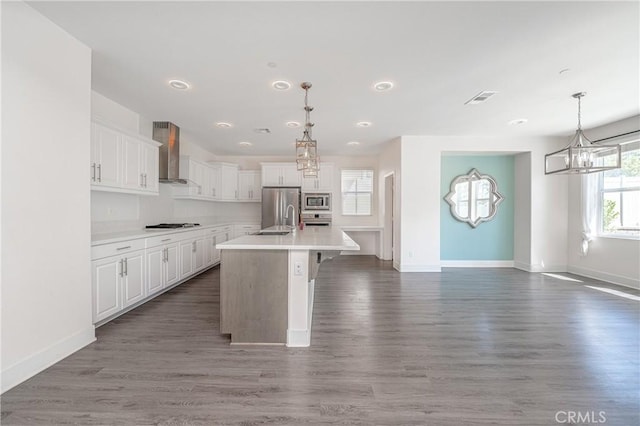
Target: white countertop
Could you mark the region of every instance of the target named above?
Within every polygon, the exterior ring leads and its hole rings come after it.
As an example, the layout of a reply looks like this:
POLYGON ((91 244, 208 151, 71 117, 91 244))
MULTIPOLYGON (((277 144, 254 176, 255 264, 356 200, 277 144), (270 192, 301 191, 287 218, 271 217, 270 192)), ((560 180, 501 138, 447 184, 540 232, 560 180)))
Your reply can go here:
POLYGON ((233 225, 234 224, 226 222, 224 223, 203 225, 194 227, 172 229, 152 230, 141 229, 99 234, 93 234, 91 238, 92 242, 92 246, 119 242, 142 238, 146 238, 164 235, 201 230, 211 228, 233 225))
POLYGON ((360 246, 347 235, 339 227, 314 227, 308 226, 301 230, 296 230, 296 232, 285 235, 250 235, 244 236, 216 245, 217 249, 256 250, 271 250, 275 249, 288 250, 337 250, 344 251, 348 250, 355 251, 360 250, 360 246))

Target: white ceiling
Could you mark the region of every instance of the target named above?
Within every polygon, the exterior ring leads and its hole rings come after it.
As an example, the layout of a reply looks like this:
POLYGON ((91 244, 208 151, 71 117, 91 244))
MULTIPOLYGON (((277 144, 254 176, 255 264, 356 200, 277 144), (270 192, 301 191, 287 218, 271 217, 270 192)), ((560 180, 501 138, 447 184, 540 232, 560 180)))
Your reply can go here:
POLYGON ((639 2, 269 2, 29 2, 36 9, 93 49, 93 89, 151 120, 170 120, 194 137, 201 146, 217 154, 250 155, 287 155, 293 152, 292 142, 302 136, 302 129, 286 128, 286 121, 304 121, 304 92, 298 84, 310 80, 309 104, 315 108, 311 115, 320 155, 355 155, 376 154, 384 143, 399 135, 570 135, 576 127, 577 105, 570 95, 580 90, 589 93, 583 100, 583 125, 588 128, 639 114, 640 97, 639 79, 640 47, 639 2), (482 105, 463 105, 481 90, 494 90, 500 92, 482 105), (379 93, 372 89, 373 82, 390 79, 396 86, 391 92, 379 93), (166 85, 173 78, 189 81, 193 88, 181 93, 166 85), (271 89, 271 82, 281 79, 291 81, 292 88, 281 93, 271 89), (218 120, 235 124, 230 130, 215 127, 218 120), (509 120, 527 118, 529 123, 510 127, 509 120), (370 128, 356 128, 356 121, 372 121, 370 128), (256 134, 254 128, 269 128, 272 134, 256 134), (254 143, 249 149, 237 145, 240 140, 254 143), (361 141, 358 147, 346 146, 347 141, 361 141))

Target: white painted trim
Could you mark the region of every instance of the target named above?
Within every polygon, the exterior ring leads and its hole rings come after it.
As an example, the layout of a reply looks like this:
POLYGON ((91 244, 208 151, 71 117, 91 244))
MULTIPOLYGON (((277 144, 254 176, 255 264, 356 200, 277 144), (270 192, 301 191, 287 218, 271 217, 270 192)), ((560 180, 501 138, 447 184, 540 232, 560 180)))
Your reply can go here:
POLYGON ((554 272, 558 273, 567 272, 567 265, 545 265, 535 264, 537 265, 527 264, 522 262, 514 261, 514 267, 518 269, 533 273, 550 272, 554 272))
POLYGON ((394 260, 393 261, 393 268, 398 271, 400 271, 400 263, 398 261, 394 260))
POLYGON ((95 328, 91 326, 57 342, 3 370, 0 375, 1 391, 3 393, 37 374, 65 358, 75 352, 95 341, 95 328))
POLYGON ((308 310, 307 308, 308 316, 307 320, 308 328, 306 329, 287 329, 287 347, 310 347, 312 320, 315 289, 315 278, 309 282, 309 289, 308 310))
POLYGON ((568 272, 578 275, 603 281, 635 289, 640 289, 640 280, 633 277, 629 277, 612 274, 586 268, 572 266, 568 266, 568 272))
POLYGON ((441 272, 441 265, 412 265, 400 264, 398 270, 401 272, 441 272))
POLYGON ((514 261, 508 260, 446 260, 441 262, 441 267, 449 267, 472 268, 514 268, 514 261))

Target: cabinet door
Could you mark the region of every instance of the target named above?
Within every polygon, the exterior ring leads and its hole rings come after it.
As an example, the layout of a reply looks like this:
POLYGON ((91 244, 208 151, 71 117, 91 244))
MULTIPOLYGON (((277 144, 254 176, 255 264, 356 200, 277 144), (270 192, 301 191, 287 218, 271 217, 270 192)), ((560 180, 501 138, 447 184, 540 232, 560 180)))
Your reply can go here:
POLYGON ((316 184, 318 190, 325 192, 333 192, 334 165, 332 164, 321 163, 320 165, 319 176, 316 184))
POLYGON ((236 200, 238 197, 238 167, 229 165, 223 164, 221 168, 222 172, 222 200, 236 200))
POLYGON ((122 300, 120 292, 120 281, 122 269, 121 257, 117 256, 91 262, 92 263, 93 303, 93 319, 94 323, 106 318, 118 312, 122 309, 122 300))
POLYGON ((202 270, 205 266, 205 249, 204 238, 201 238, 194 241, 195 248, 194 257, 194 269, 196 272, 202 270))
POLYGON ((178 244, 166 245, 166 260, 165 269, 166 273, 165 278, 165 287, 172 285, 177 282, 180 278, 178 269, 179 259, 179 253, 178 244))
POLYGON ((209 266, 213 264, 213 260, 214 240, 213 236, 208 236, 204 238, 204 263, 205 267, 209 266))
POLYGON ((124 299, 123 303, 125 308, 141 300, 145 297, 144 275, 144 251, 128 253, 125 257, 125 268, 123 280, 123 293, 124 299))
POLYGON ((253 201, 261 201, 262 189, 261 180, 261 176, 260 172, 256 170, 257 171, 252 171, 253 177, 253 182, 251 192, 250 194, 253 201))
POLYGON ((282 186, 281 176, 282 178, 281 171, 281 167, 272 165, 262 165, 262 186, 282 186))
POLYGON ((141 144, 142 150, 142 172, 144 176, 143 181, 145 190, 151 192, 159 193, 159 151, 158 147, 146 144, 141 144))
POLYGON ((120 171, 121 163, 121 135, 117 132, 101 125, 94 123, 92 124, 93 130, 92 145, 93 149, 92 174, 93 177, 92 184, 102 186, 118 187, 121 186, 121 175, 120 171))
POLYGON ((154 294, 159 291, 164 287, 164 278, 166 265, 165 256, 165 247, 163 246, 147 250, 146 255, 146 269, 147 291, 149 295, 154 294))
POLYGON ((238 200, 251 200, 252 191, 255 189, 253 187, 254 183, 254 176, 252 172, 244 171, 240 171, 238 175, 238 200))
POLYGON ((212 247, 213 245, 212 259, 212 263, 219 263, 220 261, 220 249, 215 248, 215 245, 223 242, 222 239, 221 234, 217 234, 213 236, 212 247))
POLYGON ((180 255, 180 279, 183 279, 193 274, 194 272, 194 264, 193 260, 194 254, 194 249, 193 240, 181 242, 179 247, 180 255))
POLYGON ((307 191, 309 192, 316 191, 318 187, 318 179, 314 177, 313 178, 309 177, 303 177, 302 182, 302 187, 303 191, 307 191))
POLYGON ((210 180, 210 188, 211 194, 213 199, 220 199, 222 195, 221 190, 221 179, 222 181, 221 172, 221 167, 211 167, 209 176, 210 180))
POLYGON ((123 175, 122 186, 126 188, 135 189, 142 189, 144 186, 144 178, 141 167, 142 161, 142 147, 140 142, 133 138, 124 135, 122 139, 123 153, 122 161, 123 163, 123 175))
POLYGON ((284 186, 301 186, 302 182, 301 173, 297 169, 297 165, 294 163, 285 165, 282 169, 283 183, 284 186))

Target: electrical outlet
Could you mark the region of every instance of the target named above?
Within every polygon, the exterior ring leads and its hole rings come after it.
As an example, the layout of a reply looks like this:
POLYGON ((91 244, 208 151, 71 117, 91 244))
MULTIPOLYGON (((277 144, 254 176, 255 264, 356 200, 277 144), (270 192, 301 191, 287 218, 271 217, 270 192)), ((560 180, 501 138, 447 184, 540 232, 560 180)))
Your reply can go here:
POLYGON ((303 275, 303 266, 301 262, 296 262, 294 265, 294 275, 299 276, 303 275))

